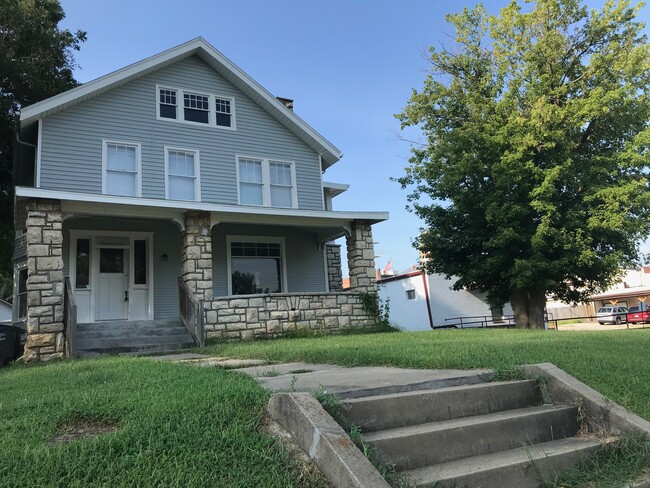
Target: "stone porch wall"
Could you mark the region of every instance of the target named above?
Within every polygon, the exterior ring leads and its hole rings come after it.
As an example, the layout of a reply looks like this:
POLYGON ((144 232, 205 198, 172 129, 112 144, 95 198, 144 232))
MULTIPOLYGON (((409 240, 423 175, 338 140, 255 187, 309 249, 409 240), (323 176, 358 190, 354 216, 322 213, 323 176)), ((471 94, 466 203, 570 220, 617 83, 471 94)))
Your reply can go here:
POLYGON ((359 294, 344 292, 331 292, 329 293, 305 293, 271 294, 223 297, 205 302, 206 314, 206 322, 205 327, 208 338, 215 338, 235 340, 280 334, 299 329, 309 329, 329 333, 352 327, 372 327, 377 321, 365 312, 359 294))
POLYGON ((341 256, 341 246, 336 244, 328 243, 326 247, 327 270, 328 276, 329 291, 333 292, 342 290, 342 279, 341 256))

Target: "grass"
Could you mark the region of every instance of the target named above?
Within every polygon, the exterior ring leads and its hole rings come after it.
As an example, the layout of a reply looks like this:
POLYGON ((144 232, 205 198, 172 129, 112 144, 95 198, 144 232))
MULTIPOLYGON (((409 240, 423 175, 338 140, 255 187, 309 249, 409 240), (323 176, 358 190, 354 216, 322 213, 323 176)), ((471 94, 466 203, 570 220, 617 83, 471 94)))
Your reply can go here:
POLYGON ((610 399, 623 405, 650 421, 650 330, 600 331, 589 332, 518 330, 493 329, 489 330, 446 330, 408 333, 404 332, 367 335, 330 336, 305 339, 284 339, 239 343, 223 343, 210 345, 203 350, 206 354, 245 358, 256 358, 278 361, 300 361, 320 363, 332 363, 351 366, 366 365, 384 365, 415 368, 492 368, 507 376, 508 372, 520 365, 530 363, 551 362, 597 390, 610 399))
POLYGON ((131 358, 108 358, 33 366, 11 366, 0 371, 0 487, 158 486, 173 487, 263 487, 325 486, 324 482, 306 471, 276 440, 265 433, 262 428, 265 407, 269 394, 252 379, 241 374, 214 368, 199 368, 131 358), (59 440, 79 426, 96 433, 108 425, 107 433, 63 442, 59 440))

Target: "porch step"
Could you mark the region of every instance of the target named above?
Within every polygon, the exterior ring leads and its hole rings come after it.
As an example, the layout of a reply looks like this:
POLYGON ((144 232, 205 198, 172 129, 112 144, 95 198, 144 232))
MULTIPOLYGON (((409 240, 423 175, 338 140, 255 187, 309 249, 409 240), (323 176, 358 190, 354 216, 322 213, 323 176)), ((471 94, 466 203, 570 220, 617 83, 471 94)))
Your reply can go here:
POLYGON ((195 345, 193 338, 179 320, 157 320, 153 321, 111 321, 86 324, 79 324, 77 331, 77 356, 82 357, 95 356, 105 354, 130 354, 160 352, 171 352, 194 347, 195 345))

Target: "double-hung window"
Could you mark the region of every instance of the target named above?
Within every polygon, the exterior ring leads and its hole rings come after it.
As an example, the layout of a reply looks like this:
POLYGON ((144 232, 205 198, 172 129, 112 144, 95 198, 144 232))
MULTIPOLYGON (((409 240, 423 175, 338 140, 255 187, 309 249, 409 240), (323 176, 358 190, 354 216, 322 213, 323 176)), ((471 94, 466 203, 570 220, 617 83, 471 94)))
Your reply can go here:
POLYGON ((140 144, 103 140, 103 194, 123 196, 140 196, 141 191, 140 184, 141 153, 140 144))
POLYGON ((156 85, 157 97, 157 118, 161 120, 172 120, 194 124, 230 129, 236 129, 235 116, 235 98, 214 94, 197 92, 176 88, 156 85))
POLYGON ((174 200, 179 200, 200 201, 200 179, 199 154, 198 150, 192 150, 169 147, 165 147, 165 154, 166 186, 166 198, 174 200))
POLYGON ((184 117, 185 121, 197 122, 198 123, 209 124, 210 120, 209 105, 209 96, 189 93, 184 93, 184 117))
POLYGON ((239 203, 243 205, 255 205, 288 208, 297 208, 297 196, 295 180, 295 167, 293 162, 279 161, 261 158, 242 157, 237 157, 237 162, 239 193, 239 203))

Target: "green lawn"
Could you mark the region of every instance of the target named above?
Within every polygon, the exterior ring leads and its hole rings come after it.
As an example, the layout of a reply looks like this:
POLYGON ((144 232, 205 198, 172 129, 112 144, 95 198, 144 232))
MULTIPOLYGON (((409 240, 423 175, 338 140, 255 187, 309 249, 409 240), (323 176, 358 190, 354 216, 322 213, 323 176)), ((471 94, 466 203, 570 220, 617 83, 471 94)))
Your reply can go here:
POLYGON ((319 482, 312 477, 302 478, 303 472, 274 439, 263 433, 260 426, 269 394, 258 386, 255 381, 241 374, 217 369, 158 363, 149 360, 129 358, 109 358, 25 367, 20 365, 0 369, 0 487, 158 486, 163 487, 275 487, 316 486, 319 482), (116 432, 62 443, 51 442, 64 425, 80 423, 118 426, 116 432))
MULTIPOLYGON (((258 487, 322 486, 322 480, 308 473, 260 428, 268 395, 251 379, 236 372, 163 363, 133 358, 107 358, 32 366, 14 366, 0 370, 0 487, 79 486, 258 487), (118 426, 115 432, 64 443, 52 443, 64 426, 79 423, 118 426)), ((298 360, 355 365, 388 365, 422 368, 464 368, 489 367, 504 371, 524 363, 552 362, 643 417, 650 420, 650 329, 607 332, 574 332, 499 330, 448 330, 418 333, 391 333, 276 340, 210 345, 204 351, 217 356, 252 357, 281 361, 298 360)))
POLYGON ((504 370, 528 363, 552 362, 611 399, 650 420, 650 330, 629 330, 600 332, 545 331, 502 329, 476 330, 442 330, 426 332, 369 334, 321 337, 305 339, 268 340, 245 343, 227 343, 210 345, 204 350, 212 355, 287 361, 298 360, 311 362, 347 365, 386 365, 417 368, 476 368, 485 367, 504 370))

